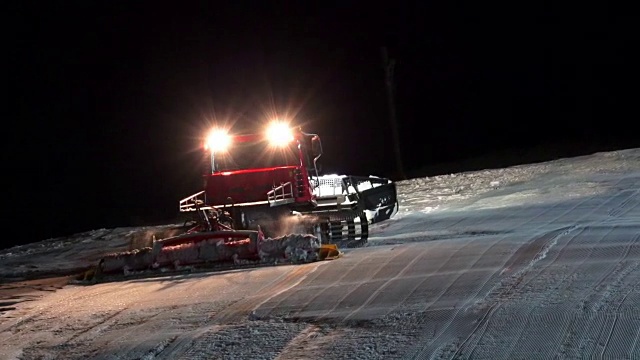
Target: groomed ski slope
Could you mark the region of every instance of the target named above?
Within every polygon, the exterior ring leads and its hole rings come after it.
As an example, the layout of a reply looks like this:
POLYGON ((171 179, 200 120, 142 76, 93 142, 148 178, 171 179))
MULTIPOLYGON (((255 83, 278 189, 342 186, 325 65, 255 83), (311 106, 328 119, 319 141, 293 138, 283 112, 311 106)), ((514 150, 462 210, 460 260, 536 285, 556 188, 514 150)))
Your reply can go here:
POLYGON ((94 285, 63 285, 53 280, 19 280, 26 272, 58 273, 85 265, 106 250, 113 251, 126 246, 125 234, 146 229, 102 229, 65 239, 56 239, 0 251, 0 273, 6 281, 0 285, 0 358, 5 359, 317 359, 384 359, 407 358, 434 359, 640 359, 640 148, 529 165, 408 180, 399 183, 400 211, 394 219, 372 226, 369 247, 345 251, 344 258, 326 262, 132 280, 94 285))

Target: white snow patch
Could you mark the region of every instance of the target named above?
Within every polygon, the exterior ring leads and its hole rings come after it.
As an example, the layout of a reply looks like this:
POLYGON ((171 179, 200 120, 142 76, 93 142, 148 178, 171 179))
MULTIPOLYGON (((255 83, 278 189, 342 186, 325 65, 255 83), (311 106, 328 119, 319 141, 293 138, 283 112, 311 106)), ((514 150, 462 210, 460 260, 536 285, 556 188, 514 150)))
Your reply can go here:
POLYGON ((430 213, 435 211, 441 206, 427 206, 421 211, 424 213, 430 213))

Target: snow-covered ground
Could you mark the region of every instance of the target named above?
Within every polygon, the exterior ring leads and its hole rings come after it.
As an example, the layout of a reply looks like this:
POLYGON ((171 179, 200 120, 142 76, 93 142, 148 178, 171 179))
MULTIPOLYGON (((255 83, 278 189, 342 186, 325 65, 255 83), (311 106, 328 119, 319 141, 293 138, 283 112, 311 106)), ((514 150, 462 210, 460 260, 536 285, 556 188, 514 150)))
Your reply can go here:
POLYGON ((62 239, 54 239, 0 251, 0 359, 374 359, 378 358, 485 359, 577 358, 640 359, 640 148, 528 165, 407 180, 399 183, 400 211, 394 219, 372 226, 369 247, 347 250, 341 259, 322 262, 132 280, 91 285, 66 284, 64 275, 87 267, 109 252, 126 250, 131 236, 155 229, 139 228, 102 229, 62 239), (40 273, 58 274, 58 278, 27 280, 40 273))

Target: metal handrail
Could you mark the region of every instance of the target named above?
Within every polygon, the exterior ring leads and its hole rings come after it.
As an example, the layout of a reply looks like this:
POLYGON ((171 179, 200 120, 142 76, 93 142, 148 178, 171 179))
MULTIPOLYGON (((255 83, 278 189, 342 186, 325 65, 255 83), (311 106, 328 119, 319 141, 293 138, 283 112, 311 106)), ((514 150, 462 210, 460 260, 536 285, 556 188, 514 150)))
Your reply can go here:
POLYGON ((197 211, 198 209, 197 203, 198 204, 204 204, 204 200, 200 198, 205 192, 204 190, 183 199, 179 201, 179 208, 180 212, 197 211))
POLYGON ((290 199, 294 199, 293 188, 291 181, 283 184, 267 192, 267 200, 270 205, 290 199), (286 191, 288 187, 288 193, 286 191))

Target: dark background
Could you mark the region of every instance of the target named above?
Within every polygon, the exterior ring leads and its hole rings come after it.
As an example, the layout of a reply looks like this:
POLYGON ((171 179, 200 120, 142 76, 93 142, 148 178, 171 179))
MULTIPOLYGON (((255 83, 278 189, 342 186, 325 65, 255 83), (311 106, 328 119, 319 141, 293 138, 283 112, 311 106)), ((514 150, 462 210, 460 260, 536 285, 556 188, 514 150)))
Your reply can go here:
POLYGON ((381 49, 384 45, 394 60, 395 97, 405 176, 412 177, 511 165, 640 146, 634 129, 639 119, 636 107, 638 71, 631 58, 636 46, 632 17, 622 10, 583 2, 552 6, 543 4, 486 6, 485 1, 459 8, 446 2, 395 2, 377 8, 357 2, 323 2, 316 6, 279 2, 277 6, 256 5, 251 2, 177 2, 170 6, 147 1, 25 2, 11 4, 5 48, 8 110, 4 120, 3 169, 6 213, 2 220, 16 235, 5 234, 1 247, 105 227, 143 225, 168 221, 177 215, 178 200, 201 189, 199 145, 204 132, 212 123, 233 123, 236 129, 255 127, 273 115, 290 116, 307 131, 321 134, 325 150, 324 167, 329 172, 404 178, 395 166, 381 49))

